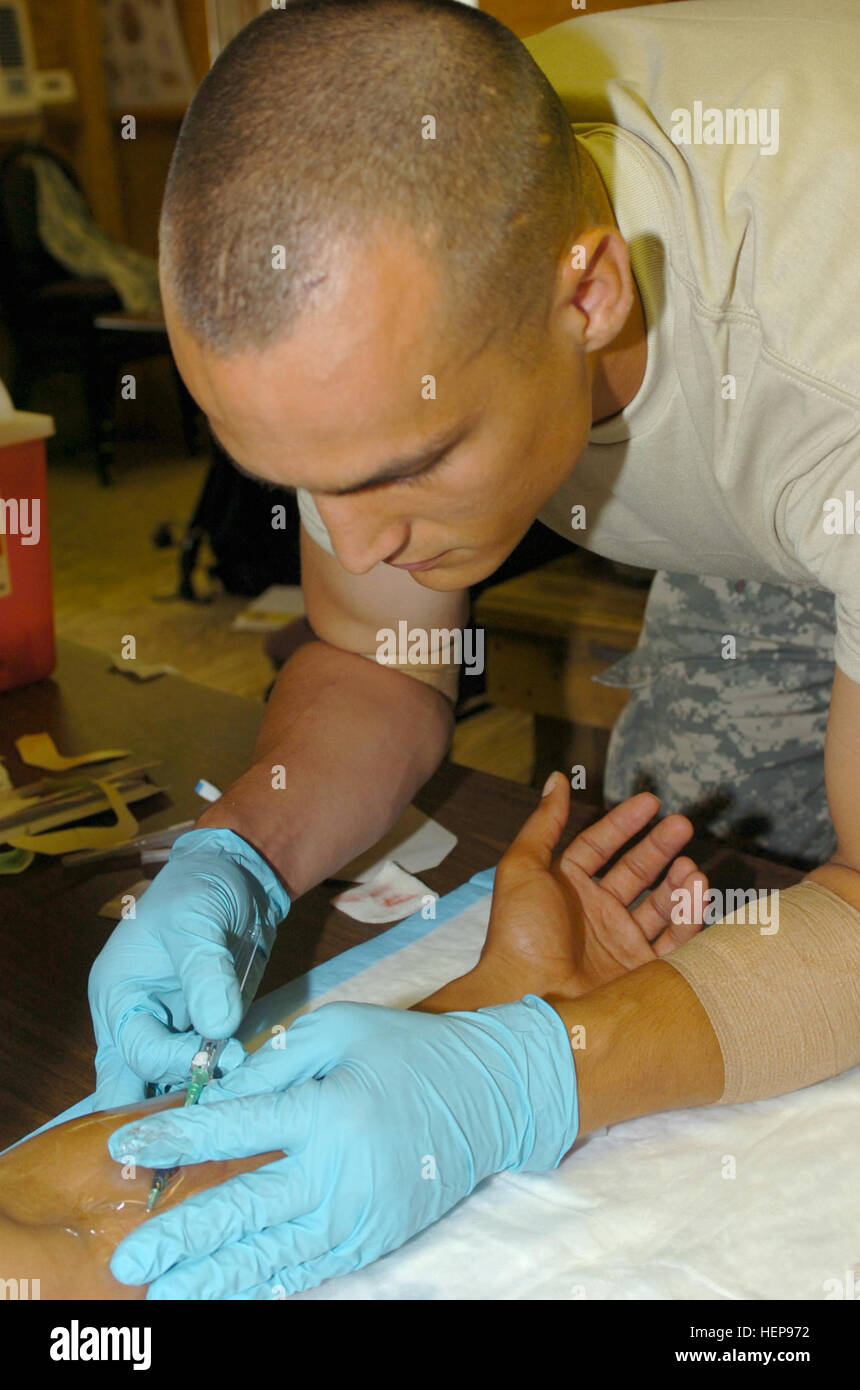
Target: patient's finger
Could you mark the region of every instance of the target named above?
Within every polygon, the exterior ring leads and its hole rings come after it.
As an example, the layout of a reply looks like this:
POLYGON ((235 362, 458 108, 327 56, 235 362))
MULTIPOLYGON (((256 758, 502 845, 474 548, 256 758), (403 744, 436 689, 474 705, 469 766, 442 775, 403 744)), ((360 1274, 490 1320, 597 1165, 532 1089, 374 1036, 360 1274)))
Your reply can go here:
POLYGON ((659 877, 695 832, 691 823, 684 815, 672 814, 659 822, 645 838, 631 848, 600 880, 600 886, 614 895, 622 904, 629 905, 659 877))
POLYGON ((641 831, 659 808, 659 799, 650 792, 642 792, 617 805, 599 820, 578 834, 564 852, 559 862, 562 868, 573 863, 591 878, 631 837, 641 831))
MULTIPOLYGON (((702 919, 703 911, 695 913, 683 914, 690 919, 675 923, 670 919, 665 928, 653 941, 653 947, 657 956, 663 956, 696 936, 702 930, 702 919)), ((696 870, 688 875, 681 886, 689 896, 691 903, 696 901, 696 881, 702 881, 702 901, 708 889, 708 878, 700 871, 696 870)))
MULTIPOLYGON (((672 901, 672 895, 680 889, 686 889, 693 893, 692 882, 697 878, 702 881, 704 894, 708 886, 707 877, 689 857, 681 856, 673 862, 668 873, 664 879, 645 900, 632 910, 632 915, 652 943, 666 927, 672 923, 672 916, 677 904, 672 901)), ((680 936, 674 944, 680 944, 680 936)))
POLYGON ((569 790, 566 777, 558 772, 554 772, 547 781, 541 801, 522 827, 498 866, 497 873, 498 884, 500 871, 502 883, 511 868, 525 860, 548 870, 550 866, 553 852, 569 815, 569 790))

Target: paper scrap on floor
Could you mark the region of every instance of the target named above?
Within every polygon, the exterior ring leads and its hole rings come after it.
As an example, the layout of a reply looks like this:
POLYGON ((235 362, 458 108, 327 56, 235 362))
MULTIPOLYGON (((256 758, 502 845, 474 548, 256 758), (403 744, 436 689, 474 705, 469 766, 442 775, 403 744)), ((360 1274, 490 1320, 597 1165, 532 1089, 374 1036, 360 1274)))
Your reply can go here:
MULTIPOLYGON (((839 1077, 784 1097, 740 1106, 682 1110, 631 1121, 589 1138, 552 1173, 494 1176, 439 1222, 375 1264, 294 1297, 305 1300, 372 1299, 516 1299, 617 1300, 827 1299, 851 1270, 860 1284, 860 1231, 850 1214, 856 1212, 856 1154, 860 1149, 860 1067, 839 1077)), ((405 1008, 473 966, 479 954, 489 915, 491 874, 483 874, 437 903, 436 921, 417 915, 255 1003, 241 1031, 244 1037, 334 1000, 347 999, 405 1008)))
POLYGON ((180 671, 176 667, 166 664, 144 664, 136 660, 129 660, 120 655, 111 655, 111 668, 122 674, 141 682, 149 681, 164 675, 179 675, 180 671))

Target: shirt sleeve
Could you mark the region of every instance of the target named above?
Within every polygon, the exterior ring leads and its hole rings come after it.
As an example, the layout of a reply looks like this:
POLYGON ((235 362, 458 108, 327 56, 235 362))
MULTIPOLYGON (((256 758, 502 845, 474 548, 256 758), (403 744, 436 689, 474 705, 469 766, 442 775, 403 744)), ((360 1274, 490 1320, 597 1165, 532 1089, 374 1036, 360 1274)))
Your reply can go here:
POLYGON ((786 535, 796 556, 822 588, 834 593, 836 631, 833 651, 836 664, 852 680, 860 684, 860 466, 854 441, 846 448, 840 449, 819 468, 797 478, 786 493, 786 535))
POLYGON ((308 534, 315 543, 330 554, 334 555, 333 547, 327 529, 322 521, 317 508, 310 493, 300 487, 297 491, 297 498, 301 522, 308 534))
POLYGON ((837 595, 836 608, 836 636, 834 646, 834 658, 841 670, 853 681, 860 684, 860 597, 856 594, 848 601, 837 595))

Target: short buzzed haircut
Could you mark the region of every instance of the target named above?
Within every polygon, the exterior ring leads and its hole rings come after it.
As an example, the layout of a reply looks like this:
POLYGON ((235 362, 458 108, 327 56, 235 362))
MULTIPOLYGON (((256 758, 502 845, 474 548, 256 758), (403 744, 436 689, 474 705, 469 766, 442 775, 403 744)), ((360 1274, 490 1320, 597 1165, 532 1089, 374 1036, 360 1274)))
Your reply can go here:
POLYGON ((252 21, 224 49, 198 88, 184 120, 170 166, 160 224, 161 273, 182 321, 197 340, 219 356, 260 351, 291 335, 344 248, 358 248, 389 222, 421 238, 442 285, 439 328, 460 346, 486 339, 492 331, 517 358, 543 325, 561 257, 581 224, 582 188, 575 142, 562 101, 521 42, 499 20, 453 0, 297 0, 252 21), (284 247, 284 268, 272 268, 274 246, 284 247))

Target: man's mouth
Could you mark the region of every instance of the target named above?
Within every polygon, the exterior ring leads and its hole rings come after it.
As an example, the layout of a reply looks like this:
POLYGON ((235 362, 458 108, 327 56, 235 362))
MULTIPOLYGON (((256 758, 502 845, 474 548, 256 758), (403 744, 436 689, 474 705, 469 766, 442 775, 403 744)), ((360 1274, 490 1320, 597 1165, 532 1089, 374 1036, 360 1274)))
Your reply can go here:
POLYGON ((422 571, 430 568, 437 564, 439 560, 449 553, 449 551, 445 551, 431 558, 416 562, 406 563, 401 563, 387 562, 391 567, 406 570, 412 572, 422 571))

